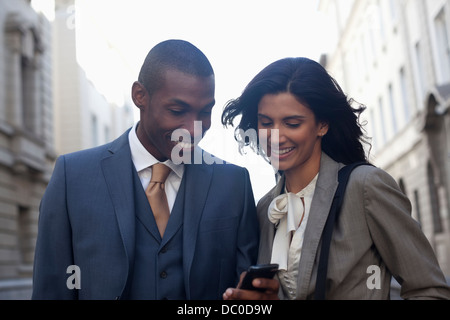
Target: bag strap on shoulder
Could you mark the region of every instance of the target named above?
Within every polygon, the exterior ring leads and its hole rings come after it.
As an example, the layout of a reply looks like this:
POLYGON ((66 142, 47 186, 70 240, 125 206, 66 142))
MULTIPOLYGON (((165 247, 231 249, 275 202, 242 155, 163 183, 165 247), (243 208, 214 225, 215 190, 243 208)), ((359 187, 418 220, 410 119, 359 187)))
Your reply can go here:
POLYGON ((334 226, 336 221, 337 221, 344 197, 345 191, 351 172, 357 167, 361 165, 371 165, 370 163, 362 161, 363 162, 356 162, 345 166, 340 169, 338 173, 338 186, 334 196, 332 204, 322 235, 322 243, 316 282, 316 286, 314 295, 314 299, 319 300, 324 300, 326 293, 326 284, 329 250, 334 226))

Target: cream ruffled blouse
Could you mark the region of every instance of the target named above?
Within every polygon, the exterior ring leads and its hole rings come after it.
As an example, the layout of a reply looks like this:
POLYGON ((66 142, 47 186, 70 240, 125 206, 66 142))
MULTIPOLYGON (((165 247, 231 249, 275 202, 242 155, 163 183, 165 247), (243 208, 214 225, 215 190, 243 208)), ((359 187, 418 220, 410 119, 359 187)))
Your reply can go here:
POLYGON ((299 263, 303 241, 311 204, 315 189, 318 176, 318 173, 311 182, 306 187, 296 194, 289 192, 285 189, 285 193, 273 199, 268 209, 268 217, 271 222, 276 225, 276 231, 272 251, 271 263, 277 263, 279 267, 278 275, 283 289, 286 295, 291 299, 295 299, 296 293, 298 270, 299 263))

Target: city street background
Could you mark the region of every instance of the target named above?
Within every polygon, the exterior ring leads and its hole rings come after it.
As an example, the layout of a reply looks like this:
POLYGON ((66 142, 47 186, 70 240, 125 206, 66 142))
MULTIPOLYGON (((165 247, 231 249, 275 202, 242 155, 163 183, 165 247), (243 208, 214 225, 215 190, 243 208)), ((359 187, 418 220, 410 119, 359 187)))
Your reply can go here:
POLYGON ((275 184, 274 172, 270 165, 250 150, 244 155, 239 154, 233 128, 224 129, 219 118, 227 101, 238 96, 254 75, 271 62, 284 57, 303 56, 320 62, 339 83, 348 96, 368 107, 361 117, 371 141, 370 160, 391 174, 411 201, 413 218, 419 223, 435 251, 444 274, 450 275, 450 0, 148 0, 0 0, 0 282, 0 299, 26 299, 30 297, 33 260, 40 201, 59 155, 108 143, 120 135, 138 120, 137 109, 130 98, 131 87, 149 50, 160 41, 172 38, 188 40, 200 48, 211 61, 216 74, 216 104, 212 116, 213 125, 200 144, 209 152, 227 161, 244 166, 249 170, 256 201, 275 184))

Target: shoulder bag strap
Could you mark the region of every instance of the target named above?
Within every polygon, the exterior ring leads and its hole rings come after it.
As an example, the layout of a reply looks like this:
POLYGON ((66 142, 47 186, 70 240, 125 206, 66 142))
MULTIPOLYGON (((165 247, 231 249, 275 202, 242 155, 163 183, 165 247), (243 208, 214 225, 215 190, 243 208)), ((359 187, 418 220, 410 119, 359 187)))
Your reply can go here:
POLYGON ((364 162, 355 162, 340 169, 338 173, 338 187, 334 196, 332 204, 322 235, 322 243, 319 262, 314 299, 317 300, 324 300, 326 292, 326 283, 329 251, 334 225, 338 218, 339 213, 343 200, 346 186, 350 175, 353 169, 361 165, 370 165, 370 163, 364 162))

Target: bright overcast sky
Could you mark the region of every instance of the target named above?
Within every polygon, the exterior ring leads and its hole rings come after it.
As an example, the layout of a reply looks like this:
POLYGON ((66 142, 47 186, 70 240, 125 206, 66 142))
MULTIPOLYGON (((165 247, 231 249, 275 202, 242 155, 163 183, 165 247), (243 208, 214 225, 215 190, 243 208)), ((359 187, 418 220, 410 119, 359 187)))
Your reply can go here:
MULTIPOLYGON (((260 198, 274 183, 273 172, 270 166, 250 151, 245 157, 238 154, 232 128, 226 131, 220 123, 220 115, 226 101, 239 95, 252 77, 264 67, 275 60, 290 56, 305 56, 317 61, 327 45, 326 37, 327 32, 323 18, 316 11, 319 0, 119 0, 77 0, 77 21, 79 61, 89 77, 109 99, 121 101, 123 93, 128 100, 132 81, 136 80, 138 72, 147 53, 158 42, 171 38, 183 39, 191 42, 204 52, 212 64, 216 75, 216 106, 213 112, 213 125, 200 144, 208 151, 228 161, 245 166, 249 169, 256 198, 260 198), (106 37, 110 43, 98 41, 98 36, 106 37)), ((34 0, 34 2, 50 2, 54 0, 34 0)))

